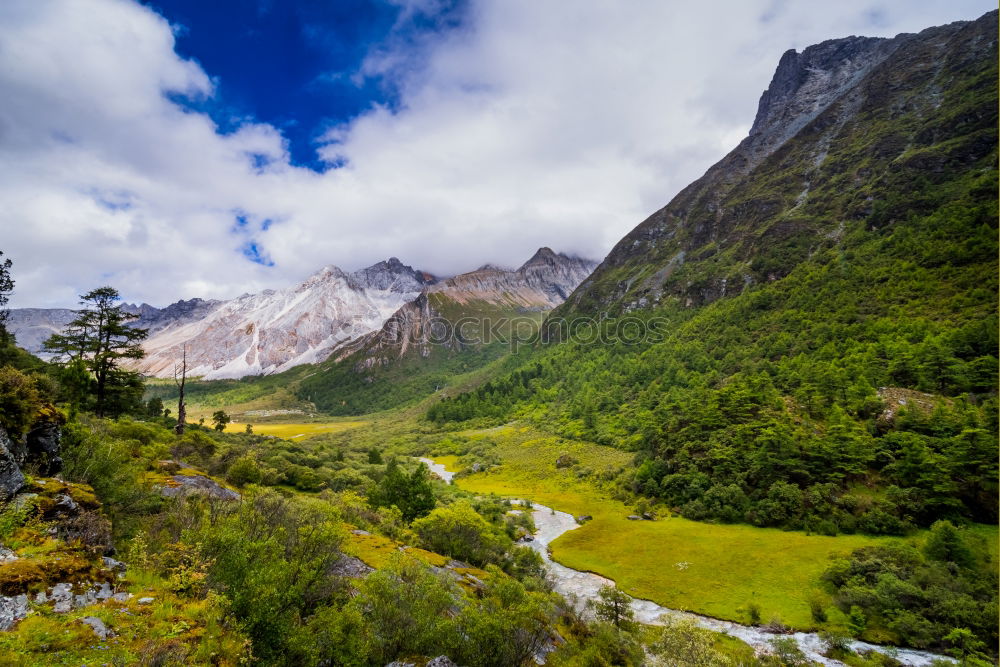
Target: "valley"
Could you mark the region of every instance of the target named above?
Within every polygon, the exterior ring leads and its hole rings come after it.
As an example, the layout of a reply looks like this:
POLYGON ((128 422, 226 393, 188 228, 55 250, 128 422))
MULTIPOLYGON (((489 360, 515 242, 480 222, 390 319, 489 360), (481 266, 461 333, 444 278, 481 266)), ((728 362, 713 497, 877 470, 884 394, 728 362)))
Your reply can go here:
MULTIPOLYGON (((125 303, 112 285, 80 295, 80 309, 0 308, 0 664, 99 664, 354 667, 947 667, 989 667, 1000 659, 1000 466, 998 198, 997 11, 980 17, 889 37, 837 37, 780 56, 748 133, 731 151, 620 239, 601 262, 542 246, 514 267, 497 266, 486 241, 461 260, 477 269, 440 276, 391 258, 351 271, 329 264, 290 284, 226 299, 189 298, 161 307, 125 303)), ((21 266, 0 260, 0 307, 6 303, 21 266)), ((271 259, 249 240, 240 252, 266 276, 271 259)), ((234 235, 276 228, 238 212, 234 235)), ((353 179, 355 166, 334 168, 353 179)))

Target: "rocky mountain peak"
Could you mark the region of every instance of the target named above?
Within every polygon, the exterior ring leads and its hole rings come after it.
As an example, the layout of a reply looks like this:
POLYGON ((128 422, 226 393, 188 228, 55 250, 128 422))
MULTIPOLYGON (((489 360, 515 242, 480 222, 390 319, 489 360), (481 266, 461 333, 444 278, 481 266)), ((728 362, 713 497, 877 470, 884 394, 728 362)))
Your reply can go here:
POLYGON ((765 154, 781 145, 818 116, 874 68, 885 60, 903 42, 903 35, 890 39, 879 37, 846 37, 828 40, 808 47, 800 53, 791 48, 782 55, 770 84, 761 95, 753 125, 750 129, 747 148, 763 148, 765 154))
POLYGON ((397 257, 390 257, 389 259, 352 273, 351 278, 359 288, 368 288, 398 292, 408 292, 419 291, 425 285, 435 282, 435 278, 426 272, 415 270, 410 266, 403 264, 397 257))

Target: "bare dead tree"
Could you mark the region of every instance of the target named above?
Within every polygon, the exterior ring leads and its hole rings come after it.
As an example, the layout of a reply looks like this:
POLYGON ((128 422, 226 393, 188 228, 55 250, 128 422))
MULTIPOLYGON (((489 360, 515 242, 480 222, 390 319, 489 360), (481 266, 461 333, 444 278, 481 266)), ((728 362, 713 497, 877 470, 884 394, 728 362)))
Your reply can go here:
POLYGON ((178 369, 176 363, 174 369, 174 380, 179 389, 178 407, 178 411, 177 423, 175 427, 175 433, 179 436, 183 436, 186 426, 186 405, 184 396, 186 377, 186 344, 184 344, 182 354, 182 363, 180 369, 180 376, 178 380, 178 369))

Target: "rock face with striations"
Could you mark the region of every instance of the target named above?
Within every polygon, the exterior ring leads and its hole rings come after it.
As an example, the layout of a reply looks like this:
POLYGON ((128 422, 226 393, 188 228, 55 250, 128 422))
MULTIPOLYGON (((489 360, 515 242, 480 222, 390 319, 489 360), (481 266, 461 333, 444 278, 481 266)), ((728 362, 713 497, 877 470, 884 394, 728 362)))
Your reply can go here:
POLYGON ((561 315, 625 312, 673 302, 692 307, 738 293, 754 284, 781 279, 813 252, 836 245, 848 226, 868 220, 869 227, 891 223, 900 212, 892 210, 893 201, 919 202, 919 182, 926 187, 960 169, 990 169, 997 142, 996 77, 996 11, 975 21, 955 23, 889 39, 845 37, 784 54, 760 103, 750 134, 729 154, 623 238, 595 271, 556 312, 561 315))

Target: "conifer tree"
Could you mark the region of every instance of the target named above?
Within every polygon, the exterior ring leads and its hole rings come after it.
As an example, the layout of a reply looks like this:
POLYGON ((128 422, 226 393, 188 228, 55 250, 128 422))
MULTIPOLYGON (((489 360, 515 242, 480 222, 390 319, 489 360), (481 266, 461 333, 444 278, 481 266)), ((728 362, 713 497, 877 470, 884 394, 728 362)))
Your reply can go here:
POLYGON ((127 324, 139 316, 124 311, 117 289, 105 285, 81 296, 80 304, 84 306, 63 332, 50 337, 44 344, 46 351, 56 354, 56 359, 70 371, 65 376, 85 385, 78 388, 83 396, 89 394, 94 397, 94 409, 97 415, 119 414, 141 398, 142 383, 140 374, 122 367, 121 362, 128 359, 141 359, 145 354, 140 344, 149 332, 145 329, 132 327, 127 324))

